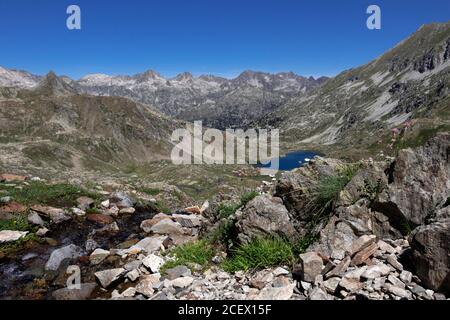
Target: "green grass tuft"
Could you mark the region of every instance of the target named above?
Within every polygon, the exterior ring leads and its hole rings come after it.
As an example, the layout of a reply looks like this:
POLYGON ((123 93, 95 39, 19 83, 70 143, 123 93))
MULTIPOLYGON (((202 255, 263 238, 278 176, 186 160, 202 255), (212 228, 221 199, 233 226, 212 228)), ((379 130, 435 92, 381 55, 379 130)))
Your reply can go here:
POLYGON ((256 239, 249 243, 243 245, 232 251, 232 256, 226 260, 224 262, 222 266, 226 272, 234 272, 242 270, 246 271, 251 270, 255 270, 282 265, 292 265, 295 260, 294 252, 292 246, 289 242, 279 238, 270 238, 266 239, 256 239))
POLYGON ((204 267, 211 261, 215 254, 214 248, 209 244, 205 241, 201 241, 193 242, 182 245, 171 250, 168 254, 169 256, 173 256, 174 260, 166 262, 161 269, 162 274, 166 270, 178 266, 183 265, 188 266, 192 264, 196 264, 200 265, 204 267))

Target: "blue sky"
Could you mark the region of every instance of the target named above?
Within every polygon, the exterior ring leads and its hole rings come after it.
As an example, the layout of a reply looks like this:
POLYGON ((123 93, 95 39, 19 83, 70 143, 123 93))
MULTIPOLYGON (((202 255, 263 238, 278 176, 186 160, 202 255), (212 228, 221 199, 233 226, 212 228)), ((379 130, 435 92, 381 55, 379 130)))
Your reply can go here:
POLYGON ((152 68, 168 77, 184 71, 189 71, 195 74, 213 74, 231 77, 247 69, 271 72, 292 71, 302 75, 334 75, 346 69, 366 63, 384 52, 416 30, 424 23, 450 21, 450 0, 371 0, 307 0, 126 0, 0 0, 0 66, 22 69, 39 74, 45 74, 50 70, 77 78, 89 73, 132 74, 152 68), (69 31, 66 27, 66 8, 71 4, 80 5, 82 13, 82 31, 69 31), (382 30, 371 31, 366 28, 366 8, 371 4, 380 5, 382 12, 382 30))

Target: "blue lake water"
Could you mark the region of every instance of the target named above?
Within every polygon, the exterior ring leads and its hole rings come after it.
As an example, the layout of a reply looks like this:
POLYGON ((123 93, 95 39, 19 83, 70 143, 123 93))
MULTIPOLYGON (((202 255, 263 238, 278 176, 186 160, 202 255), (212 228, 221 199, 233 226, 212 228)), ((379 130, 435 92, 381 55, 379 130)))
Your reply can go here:
MULTIPOLYGON (((316 156, 320 155, 319 153, 311 151, 294 151, 296 152, 287 153, 284 157, 280 157, 279 170, 284 171, 289 171, 299 167, 305 164, 310 160, 311 160, 316 156)), ((270 167, 270 163, 266 165, 257 165, 257 167, 262 168, 266 168, 270 167)))

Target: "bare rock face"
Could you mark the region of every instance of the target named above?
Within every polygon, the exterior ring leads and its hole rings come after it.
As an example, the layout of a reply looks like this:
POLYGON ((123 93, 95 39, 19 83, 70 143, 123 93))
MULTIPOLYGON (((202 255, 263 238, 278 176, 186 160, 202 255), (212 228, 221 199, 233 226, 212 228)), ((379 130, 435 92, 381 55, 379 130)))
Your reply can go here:
POLYGON ((274 198, 267 196, 258 196, 247 204, 242 210, 242 211, 235 214, 238 216, 238 221, 236 225, 239 233, 239 240, 244 243, 248 242, 257 237, 278 236, 282 236, 290 239, 294 239, 298 236, 289 217, 288 211, 279 198, 274 198))
POLYGON ((426 226, 421 226, 414 231, 410 237, 410 241, 413 252, 412 258, 416 273, 427 287, 437 291, 445 291, 450 292, 450 219, 443 220, 426 226))
POLYGON ((436 210, 442 207, 450 196, 450 133, 441 133, 427 143, 423 146, 414 150, 410 149, 402 150, 393 165, 388 188, 380 196, 378 200, 374 205, 375 209, 383 213, 399 224, 407 222, 417 226, 426 223, 428 219, 433 218, 436 214, 436 210))

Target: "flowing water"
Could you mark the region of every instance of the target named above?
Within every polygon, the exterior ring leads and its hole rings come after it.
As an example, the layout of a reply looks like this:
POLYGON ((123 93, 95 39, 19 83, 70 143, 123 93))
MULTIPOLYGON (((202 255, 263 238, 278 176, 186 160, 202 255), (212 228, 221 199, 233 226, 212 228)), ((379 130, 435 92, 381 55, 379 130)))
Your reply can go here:
MULTIPOLYGON (((86 220, 82 221, 75 220, 56 226, 52 226, 51 231, 48 236, 55 241, 51 244, 46 242, 29 245, 17 252, 11 254, 0 261, 0 299, 46 299, 51 298, 51 292, 65 286, 65 268, 68 264, 63 265, 57 273, 45 272, 44 267, 53 250, 72 244, 76 245, 84 249, 87 240, 92 238, 92 231, 102 227, 86 220)), ((119 232, 96 233, 93 238, 100 248, 109 250, 130 239, 140 239, 145 237, 140 227, 142 221, 153 217, 157 212, 145 211, 138 211, 134 214, 116 220, 120 230, 119 232)), ((98 270, 90 266, 87 259, 82 260, 72 264, 80 265, 82 282, 96 282, 93 273, 98 270)), ((114 268, 118 262, 112 259, 103 263, 102 268, 114 268)), ((98 291, 97 296, 102 295, 98 291)))

